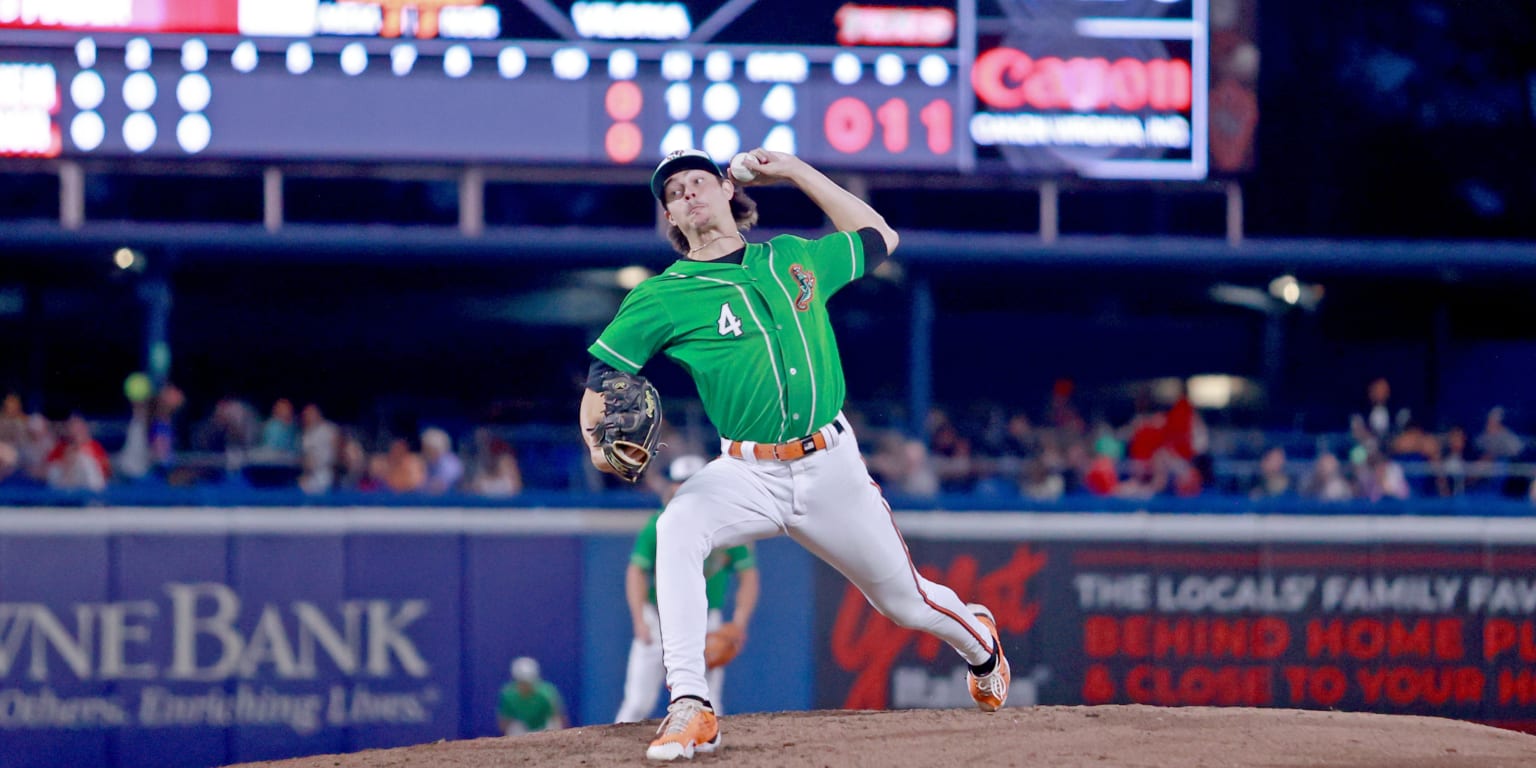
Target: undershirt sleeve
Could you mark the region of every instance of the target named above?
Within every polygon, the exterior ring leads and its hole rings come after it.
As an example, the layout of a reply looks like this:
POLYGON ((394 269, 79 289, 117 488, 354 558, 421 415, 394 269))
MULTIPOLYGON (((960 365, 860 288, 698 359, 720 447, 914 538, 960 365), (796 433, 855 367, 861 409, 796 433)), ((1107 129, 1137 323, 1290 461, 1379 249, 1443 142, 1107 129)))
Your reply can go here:
POLYGON ((889 256, 884 239, 874 227, 866 227, 857 230, 862 242, 864 261, 864 274, 868 275, 889 258, 889 256))
POLYGON ((594 392, 601 393, 602 389, 602 380, 608 373, 618 371, 614 367, 603 361, 594 357, 590 366, 586 383, 586 387, 594 392))

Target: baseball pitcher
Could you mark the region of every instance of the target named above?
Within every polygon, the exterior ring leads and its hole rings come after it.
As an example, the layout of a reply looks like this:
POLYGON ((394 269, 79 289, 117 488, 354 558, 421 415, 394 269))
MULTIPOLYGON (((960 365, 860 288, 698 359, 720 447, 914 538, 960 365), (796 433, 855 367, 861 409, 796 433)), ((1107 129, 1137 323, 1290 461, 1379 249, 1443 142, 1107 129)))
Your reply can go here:
POLYGON ((606 419, 603 381, 615 372, 635 376, 658 352, 674 360, 692 375, 706 414, 721 434, 722 456, 688 479, 664 509, 657 526, 656 590, 670 707, 646 753, 652 760, 674 760, 716 750, 722 741, 704 670, 709 611, 702 563, 712 550, 785 533, 850 579, 880 613, 902 626, 930 633, 952 646, 970 667, 970 691, 981 710, 994 711, 1005 704, 1010 676, 991 612, 983 606, 963 603, 951 589, 923 578, 914 566, 889 508, 864 466, 853 430, 842 414, 846 383, 826 304, 839 289, 877 267, 898 246, 898 235, 872 207, 796 156, 757 148, 733 160, 731 179, 703 151, 685 150, 670 153, 653 172, 650 191, 664 207, 669 239, 683 257, 630 292, 589 351, 595 359, 579 412, 594 467, 622 476, 624 466, 598 426, 606 419), (742 184, 791 183, 820 208, 837 231, 814 240, 785 235, 749 243, 741 233, 756 223, 756 205, 737 189, 742 184))

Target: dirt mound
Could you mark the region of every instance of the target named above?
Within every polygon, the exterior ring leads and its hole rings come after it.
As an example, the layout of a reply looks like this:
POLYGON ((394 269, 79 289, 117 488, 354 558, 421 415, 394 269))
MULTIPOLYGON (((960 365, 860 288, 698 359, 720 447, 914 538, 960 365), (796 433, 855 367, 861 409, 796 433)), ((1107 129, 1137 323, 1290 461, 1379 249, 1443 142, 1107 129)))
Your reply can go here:
MULTIPOLYGON (((1146 768, 1275 768, 1333 766, 1356 768, 1528 768, 1536 765, 1536 736, 1442 718, 1270 709, 1210 708, 1164 708, 1134 705, 1085 707, 1049 706, 1007 709, 991 714, 965 710, 827 711, 732 715, 722 719, 722 749, 692 762, 750 768, 871 766, 877 768, 897 768, 959 765, 1146 768)), ((248 764, 244 768, 488 768, 492 766, 596 767, 645 765, 644 750, 656 727, 651 723, 595 726, 510 738, 490 738, 248 764)))

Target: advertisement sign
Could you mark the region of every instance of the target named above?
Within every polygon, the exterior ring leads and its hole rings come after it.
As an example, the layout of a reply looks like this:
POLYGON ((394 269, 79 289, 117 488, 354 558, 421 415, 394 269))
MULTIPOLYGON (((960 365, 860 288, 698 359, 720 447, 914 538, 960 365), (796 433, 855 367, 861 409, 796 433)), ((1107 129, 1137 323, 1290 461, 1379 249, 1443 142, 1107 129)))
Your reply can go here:
MULTIPOLYGON (((1528 549, 1461 545, 1125 542, 966 543, 914 541, 910 547, 919 572, 994 610, 1013 669, 1012 704, 1142 704, 1172 706, 1241 706, 1327 709, 1451 717, 1536 732, 1529 714, 1536 693, 1536 557, 1528 549)), ((818 570, 818 623, 825 637, 816 693, 817 707, 875 709, 967 705, 964 664, 953 651, 928 635, 897 627, 874 611, 842 577, 824 566, 818 570)))
POLYGON ((0 765, 203 766, 494 735, 494 703, 512 657, 534 655, 573 708, 580 704, 578 589, 548 590, 548 583, 579 585, 581 541, 574 537, 465 537, 441 534, 314 534, 0 536, 0 765))

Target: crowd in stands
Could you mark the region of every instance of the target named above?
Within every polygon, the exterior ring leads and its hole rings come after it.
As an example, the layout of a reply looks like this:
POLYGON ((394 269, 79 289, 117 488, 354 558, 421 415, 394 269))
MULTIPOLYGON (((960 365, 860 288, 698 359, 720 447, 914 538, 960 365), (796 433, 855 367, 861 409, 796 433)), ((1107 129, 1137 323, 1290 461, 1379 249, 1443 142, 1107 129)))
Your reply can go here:
MULTIPOLYGON (((1181 386, 1161 401, 1143 390, 1123 423, 1085 414, 1076 406, 1072 381, 1060 380, 1039 412, 991 407, 957 415, 938 407, 929 413, 921 437, 849 408, 871 473, 894 500, 965 498, 1049 504, 1060 500, 1186 498, 1380 502, 1475 495, 1536 500, 1523 439, 1506 424, 1503 408, 1492 408, 1475 432, 1456 425, 1432 432, 1392 400, 1386 379, 1369 384, 1367 404, 1339 433, 1289 435, 1210 427, 1181 386)), ((547 439, 563 449, 537 452, 527 467, 507 432, 492 426, 469 426, 454 433, 430 423, 405 435, 336 424, 316 404, 277 399, 263 413, 236 396, 219 399, 202 421, 183 421, 187 399, 173 383, 133 400, 128 422, 95 422, 73 414, 58 423, 24 409, 21 397, 8 393, 0 406, 0 489, 26 487, 95 494, 113 486, 295 488, 312 497, 343 494, 509 498, 525 491, 525 469, 534 472, 528 490, 613 492, 628 487, 591 471, 569 424, 548 425, 547 439), (94 433, 97 427, 115 431, 110 451, 94 433)), ((673 451, 715 453, 703 431, 669 423, 664 443, 673 451)))
POLYGON ((1254 500, 1383 501, 1475 495, 1536 500, 1529 464, 1520 463, 1528 444, 1504 422, 1504 409, 1494 406, 1473 438, 1461 425, 1431 433, 1404 408, 1391 407, 1389 382, 1380 378, 1369 385, 1369 406, 1351 418, 1348 431, 1319 434, 1277 435, 1247 430, 1212 430, 1181 388, 1167 406, 1155 406, 1147 395, 1138 396, 1134 414, 1123 424, 1084 417, 1073 404, 1071 382, 1060 381, 1042 418, 994 409, 965 430, 946 411, 936 410, 928 416, 925 440, 909 438, 892 429, 882 432, 868 464, 884 486, 915 498, 961 493, 1049 502, 1072 496, 1127 499, 1184 498, 1206 495, 1254 500))
POLYGON ((476 430, 470 451, 458 451, 446 429, 428 426, 409 438, 396 436, 371 449, 360 429, 340 426, 326 417, 317 403, 298 408, 288 399, 276 399, 265 418, 241 398, 220 398, 208 418, 184 429, 178 418, 187 400, 175 384, 167 384, 150 396, 134 402, 118 448, 110 453, 93 433, 92 424, 77 414, 56 425, 39 413, 27 413, 18 394, 7 394, 0 408, 0 487, 44 487, 60 491, 101 492, 111 485, 161 485, 169 487, 226 484, 254 487, 295 487, 312 496, 340 492, 418 494, 470 493, 490 497, 514 496, 523 490, 523 482, 513 446, 485 430, 476 430))

